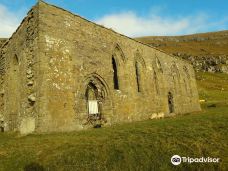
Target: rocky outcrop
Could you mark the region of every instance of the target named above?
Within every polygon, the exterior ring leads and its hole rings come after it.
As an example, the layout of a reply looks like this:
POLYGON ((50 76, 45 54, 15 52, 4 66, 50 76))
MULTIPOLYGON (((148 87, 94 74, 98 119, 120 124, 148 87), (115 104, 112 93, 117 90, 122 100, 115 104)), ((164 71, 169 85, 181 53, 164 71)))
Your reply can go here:
POLYGON ((182 36, 152 36, 148 37, 136 38, 137 40, 155 47, 173 55, 190 61, 193 65, 196 71, 211 72, 219 72, 228 73, 228 31, 222 31, 218 32, 215 32, 199 34, 190 35, 182 36))
POLYGON ((194 67, 197 72, 199 71, 210 72, 217 72, 228 73, 228 57, 227 55, 215 56, 194 56, 190 54, 180 53, 173 53, 174 56, 177 56, 183 59, 190 61, 194 67))

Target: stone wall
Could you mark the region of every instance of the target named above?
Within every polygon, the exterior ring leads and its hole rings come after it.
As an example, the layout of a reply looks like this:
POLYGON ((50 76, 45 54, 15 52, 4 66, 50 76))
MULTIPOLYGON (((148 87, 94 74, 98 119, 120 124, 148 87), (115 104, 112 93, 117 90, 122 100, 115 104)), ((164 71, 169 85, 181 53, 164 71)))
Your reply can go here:
POLYGON ((0 87, 1 91, 1 110, 2 118, 5 123, 5 130, 20 131, 24 132, 29 131, 31 132, 35 130, 35 122, 37 115, 37 109, 35 95, 37 91, 36 80, 38 77, 37 73, 38 69, 39 61, 37 61, 37 52, 38 44, 37 46, 38 34, 38 24, 37 20, 38 16, 38 6, 32 8, 29 12, 27 17, 23 20, 21 24, 17 30, 12 36, 4 45, 1 50, 0 59, 0 65, 1 83, 0 87))
POLYGON ((22 133, 39 132, 64 131, 77 130, 93 126, 88 122, 88 100, 97 100, 103 123, 107 125, 114 124, 120 122, 128 122, 142 120, 157 117, 169 116, 173 113, 180 114, 201 110, 200 109, 194 71, 191 65, 186 61, 170 56, 147 45, 138 42, 134 40, 86 20, 78 16, 57 7, 39 1, 36 6, 32 8, 17 30, 12 36, 2 47, 0 51, 0 107, 0 119, 5 121, 6 126, 6 130, 19 131, 22 133))
POLYGON ((0 38, 0 47, 8 40, 6 38, 0 38))
POLYGON ((89 88, 93 87, 93 90, 99 100, 99 107, 106 124, 113 124, 119 122, 128 122, 146 119, 150 118, 153 113, 163 113, 167 116, 170 115, 170 109, 168 103, 168 97, 171 93, 174 107, 174 113, 179 114, 186 113, 200 110, 198 99, 198 95, 193 67, 187 62, 168 55, 149 46, 143 44, 79 17, 59 8, 40 2, 39 5, 39 41, 38 45, 39 51, 37 56, 39 59, 39 77, 37 77, 38 86, 40 90, 37 95, 38 115, 36 130, 41 132, 52 131, 68 131, 87 127, 86 123, 87 113, 87 99, 89 88), (117 70, 119 89, 115 89, 113 78, 114 73, 113 64, 115 60, 117 70))

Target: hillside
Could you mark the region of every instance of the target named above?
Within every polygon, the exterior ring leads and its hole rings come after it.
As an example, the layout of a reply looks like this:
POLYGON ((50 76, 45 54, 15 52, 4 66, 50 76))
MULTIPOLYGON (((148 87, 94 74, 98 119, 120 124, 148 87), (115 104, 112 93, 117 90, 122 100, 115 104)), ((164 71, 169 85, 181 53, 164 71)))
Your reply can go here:
POLYGON ((197 71, 222 72, 228 73, 228 31, 213 32, 181 36, 150 36, 146 37, 136 38, 136 40, 146 43, 163 50, 168 53, 191 61, 197 71))
POLYGON ((199 89, 200 99, 205 99, 206 103, 202 104, 202 112, 195 113, 158 120, 150 120, 131 123, 119 124, 104 128, 93 129, 79 132, 63 133, 47 134, 43 135, 35 134, 22 137, 14 133, 0 133, 0 170, 3 171, 13 170, 11 171, 24 170, 26 171, 37 170, 41 171, 46 170, 65 170, 69 171, 84 170, 171 170, 228 170, 228 139, 227 135, 228 111, 228 75, 224 74, 200 73, 197 73, 197 82, 199 89), (217 157, 221 159, 219 163, 194 163, 192 164, 182 163, 178 166, 174 166, 170 163, 170 159, 175 153, 181 156, 198 157, 217 157))

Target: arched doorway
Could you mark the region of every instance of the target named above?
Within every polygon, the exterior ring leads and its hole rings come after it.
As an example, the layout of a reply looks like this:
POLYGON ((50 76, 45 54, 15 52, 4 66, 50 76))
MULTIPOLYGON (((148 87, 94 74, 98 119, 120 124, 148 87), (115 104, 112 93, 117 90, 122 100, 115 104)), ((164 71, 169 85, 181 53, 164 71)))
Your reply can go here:
POLYGON ((85 97, 86 95, 87 106, 87 110, 89 115, 98 115, 100 112, 99 103, 100 103, 102 102, 99 102, 98 93, 98 88, 91 82, 90 81, 88 85, 87 86, 86 93, 85 97))
POLYGON ((92 80, 87 84, 87 86, 85 96, 86 100, 87 114, 87 120, 86 124, 93 125, 91 126, 97 127, 101 127, 102 123, 105 121, 106 121, 103 115, 102 110, 103 103, 105 102, 105 96, 104 92, 100 86, 96 81, 92 80))
POLYGON ((80 125, 81 123, 83 127, 86 127, 95 126, 92 122, 88 122, 88 120, 94 116, 95 116, 99 119, 102 124, 109 124, 111 119, 112 119, 113 113, 112 100, 110 96, 110 89, 108 85, 102 76, 101 76, 96 73, 91 73, 84 78, 86 79, 81 80, 79 83, 80 86, 75 95, 75 104, 74 108, 77 119, 80 125), (89 103, 91 104, 89 107, 89 103), (98 114, 100 115, 95 115, 98 114))
POLYGON ((168 103, 169 113, 174 113, 174 107, 173 96, 171 92, 169 92, 168 95, 168 103))

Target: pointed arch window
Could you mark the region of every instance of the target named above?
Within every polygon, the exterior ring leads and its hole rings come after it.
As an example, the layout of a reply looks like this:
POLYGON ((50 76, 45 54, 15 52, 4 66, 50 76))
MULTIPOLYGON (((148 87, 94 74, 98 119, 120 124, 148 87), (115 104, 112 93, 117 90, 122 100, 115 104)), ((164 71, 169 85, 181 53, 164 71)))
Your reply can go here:
POLYGON ((159 94, 159 90, 158 79, 157 74, 154 70, 154 80, 156 93, 159 94))
POLYGON ((19 60, 17 55, 14 55, 13 60, 13 65, 15 66, 19 65, 19 60))
POLYGON ((143 93, 145 89, 144 84, 145 86, 144 82, 145 84, 145 75, 144 70, 146 67, 145 61, 144 60, 140 52, 139 51, 138 49, 135 54, 134 67, 135 65, 135 72, 136 80, 137 92, 141 92, 143 93))
POLYGON ((160 60, 156 57, 155 59, 157 70, 162 73, 163 73, 163 71, 160 60))
POLYGON ((140 65, 136 60, 135 66, 136 76, 137 90, 138 92, 142 92, 142 88, 141 85, 142 87, 141 82, 141 70, 140 65))
POLYGON ((114 89, 119 90, 119 85, 118 74, 117 65, 116 61, 114 57, 112 57, 112 63, 113 73, 113 77, 114 89))

